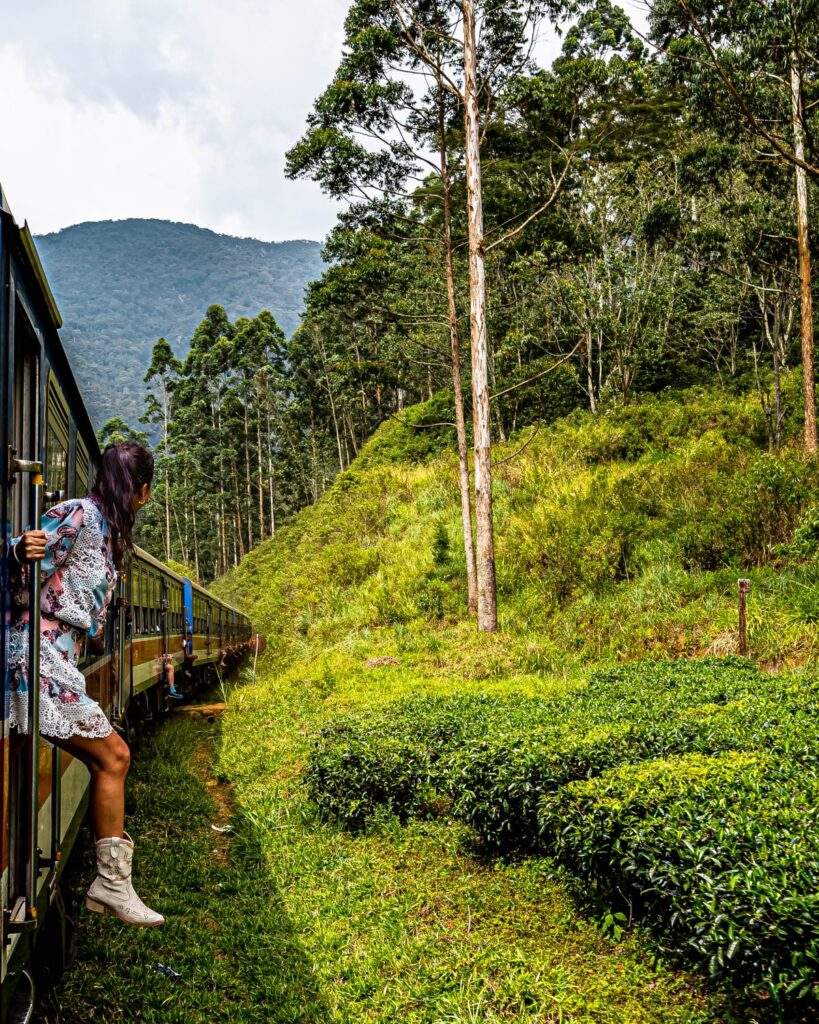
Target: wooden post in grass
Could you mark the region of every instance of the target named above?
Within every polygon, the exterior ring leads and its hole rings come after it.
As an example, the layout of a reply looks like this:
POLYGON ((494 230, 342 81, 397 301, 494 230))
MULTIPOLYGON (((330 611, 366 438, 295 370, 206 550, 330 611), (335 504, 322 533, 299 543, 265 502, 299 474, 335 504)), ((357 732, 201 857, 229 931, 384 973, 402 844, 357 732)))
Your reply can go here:
POLYGON ((748 653, 747 599, 751 587, 751 580, 744 578, 738 580, 739 606, 739 654, 746 657, 748 653))

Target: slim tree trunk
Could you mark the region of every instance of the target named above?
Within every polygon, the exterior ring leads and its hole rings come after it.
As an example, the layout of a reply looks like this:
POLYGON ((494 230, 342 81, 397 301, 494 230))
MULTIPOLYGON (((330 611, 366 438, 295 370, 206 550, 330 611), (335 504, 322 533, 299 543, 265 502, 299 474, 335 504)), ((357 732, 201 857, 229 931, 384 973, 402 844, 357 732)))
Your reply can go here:
POLYGON ((214 409, 217 428, 217 435, 219 447, 219 476, 222 485, 219 494, 219 533, 222 570, 227 572, 228 562, 228 553, 225 518, 226 514, 226 506, 224 498, 226 481, 224 465, 224 454, 221 445, 222 434, 221 423, 221 415, 218 405, 214 409))
POLYGON ((189 564, 189 521, 188 506, 187 465, 183 462, 182 472, 183 486, 183 503, 182 501, 183 513, 184 531, 182 543, 183 555, 183 564, 189 564))
POLYGON ((266 407, 267 445, 268 475, 269 505, 270 537, 275 536, 274 488, 273 462, 272 449, 272 439, 269 398, 266 407))
POLYGON ((260 390, 257 396, 256 413, 256 435, 257 457, 257 472, 258 478, 257 483, 259 518, 259 538, 260 542, 265 538, 264 498, 263 473, 263 461, 261 427, 261 405, 262 395, 260 390))
POLYGON ((460 332, 455 289, 452 232, 451 186, 449 171, 446 137, 443 84, 438 80, 438 95, 440 167, 442 187, 444 268, 446 279, 455 421, 459 466, 459 485, 461 504, 462 529, 468 589, 468 605, 470 614, 477 614, 478 592, 470 491, 468 452, 461 371, 460 332))
POLYGON ((169 423, 168 392, 167 383, 163 381, 164 440, 163 451, 165 467, 164 480, 165 504, 165 547, 166 561, 171 559, 171 532, 170 499, 169 491, 170 485, 168 468, 170 463, 168 433, 169 435, 169 423))
POLYGON ((239 482, 238 472, 235 460, 232 460, 235 506, 236 541, 233 543, 238 544, 239 557, 244 558, 245 550, 241 512, 241 494, 239 482))
MULTIPOLYGON (((808 203, 805 167, 795 164, 796 186, 796 203, 801 312, 801 347, 804 388, 804 446, 807 453, 814 455, 817 451, 817 433, 814 370, 812 301, 811 284, 811 260, 808 229, 808 203)), ((804 161, 804 128, 802 116, 802 84, 797 53, 792 53, 791 58, 791 99, 794 140, 794 153, 798 160, 804 161)))
POLYGON ((590 410, 592 414, 596 414, 597 409, 594 378, 594 358, 593 335, 590 327, 586 332, 586 340, 587 384, 590 410))
POLYGON ((353 455, 354 458, 358 453, 358 447, 351 415, 348 409, 345 413, 345 421, 351 444, 353 455))
POLYGON ((193 539, 194 570, 197 580, 201 579, 197 528, 196 517, 196 503, 195 499, 191 504, 193 539))
POLYGON ((246 499, 247 513, 248 549, 252 549, 254 545, 253 538, 253 526, 252 522, 253 508, 250 464, 248 407, 247 402, 244 403, 244 416, 243 420, 244 426, 245 468, 246 499))
POLYGON ((324 370, 325 380, 325 385, 327 389, 337 446, 339 462, 339 468, 342 473, 345 468, 344 454, 342 448, 342 438, 340 433, 337 413, 331 384, 327 367, 326 354, 323 339, 321 345, 322 365, 324 370))
POLYGON ((484 239, 480 153, 480 122, 477 89, 477 68, 474 0, 463 0, 465 159, 469 240, 470 286, 470 322, 475 466, 474 471, 477 538, 478 628, 484 631, 497 630, 497 609, 492 500, 490 400, 488 382, 488 351, 484 239))

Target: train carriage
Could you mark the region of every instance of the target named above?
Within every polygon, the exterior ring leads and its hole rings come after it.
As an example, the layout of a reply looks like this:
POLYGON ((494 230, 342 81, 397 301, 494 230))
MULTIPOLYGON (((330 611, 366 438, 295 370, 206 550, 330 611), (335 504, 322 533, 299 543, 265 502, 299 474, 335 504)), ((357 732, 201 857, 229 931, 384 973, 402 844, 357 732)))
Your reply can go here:
MULTIPOLYGON (((0 518, 4 531, 0 575, 2 637, 0 663, 5 692, 0 740, 0 1021, 4 1024, 26 1019, 34 998, 35 941, 49 917, 60 912, 59 880, 85 814, 89 776, 84 766, 36 734, 18 734, 9 724, 9 693, 6 668, 6 631, 10 617, 9 568, 5 555, 10 537, 38 523, 42 510, 67 497, 84 495, 91 485, 100 453, 94 430, 59 338, 60 316, 27 225, 16 225, 0 188, 0 401, 4 405, 0 425, 0 518)), ((80 660, 88 689, 118 728, 128 734, 136 723, 163 710, 167 656, 177 668, 187 662, 195 681, 202 681, 219 666, 228 668, 249 645, 250 623, 244 616, 138 547, 123 568, 106 628, 104 653, 80 660), (226 622, 237 622, 236 640, 228 640, 226 622)), ((29 658, 31 667, 29 720, 38 721, 39 621, 39 581, 33 572, 29 598, 32 625, 29 658)))

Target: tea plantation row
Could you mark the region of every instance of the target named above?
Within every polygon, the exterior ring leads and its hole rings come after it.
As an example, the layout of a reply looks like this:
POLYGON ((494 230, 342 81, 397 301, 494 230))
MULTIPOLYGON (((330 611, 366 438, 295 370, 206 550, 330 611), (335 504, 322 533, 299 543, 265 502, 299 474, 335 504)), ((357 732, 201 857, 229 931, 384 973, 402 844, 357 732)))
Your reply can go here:
POLYGON ((318 808, 351 829, 363 828, 375 813, 391 812, 402 818, 447 813, 471 826, 490 851, 553 855, 574 872, 611 913, 615 931, 630 919, 650 923, 663 949, 699 960, 713 976, 756 991, 763 985, 777 1002, 819 1003, 819 720, 816 680, 773 678, 738 658, 645 662, 594 674, 586 687, 546 700, 523 696, 412 697, 377 712, 339 718, 317 737, 304 779, 318 808))

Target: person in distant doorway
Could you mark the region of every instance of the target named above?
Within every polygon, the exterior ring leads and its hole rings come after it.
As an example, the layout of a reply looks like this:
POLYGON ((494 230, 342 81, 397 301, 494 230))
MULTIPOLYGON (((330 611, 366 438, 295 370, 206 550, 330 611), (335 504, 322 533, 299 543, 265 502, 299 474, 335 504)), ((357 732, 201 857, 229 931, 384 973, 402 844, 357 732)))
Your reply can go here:
POLYGON ((46 512, 39 529, 28 530, 13 540, 8 562, 12 569, 13 616, 9 636, 7 691, 10 695, 10 724, 25 732, 36 726, 44 736, 84 763, 91 773, 90 813, 96 841, 97 875, 87 893, 86 904, 90 911, 113 914, 130 924, 146 927, 162 926, 164 918, 143 903, 130 882, 134 844, 124 829, 124 793, 131 754, 126 743, 113 729, 100 705, 87 694, 84 676, 77 666, 83 638, 86 634, 92 650, 102 651, 109 605, 126 552, 133 549, 132 533, 136 514, 149 500, 154 466, 152 453, 134 441, 125 441, 105 448, 92 490, 85 497, 65 500, 46 512), (40 723, 28 722, 28 580, 32 563, 39 563, 41 580, 40 723))
POLYGON ((175 669, 172 654, 164 654, 163 659, 164 677, 167 688, 168 696, 175 700, 180 700, 184 699, 184 695, 177 690, 175 686, 175 669))
POLYGON ((182 641, 182 651, 183 655, 182 670, 182 676, 183 684, 189 692, 193 687, 194 679, 194 663, 197 657, 193 651, 193 644, 192 637, 186 636, 182 641))

